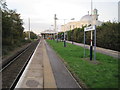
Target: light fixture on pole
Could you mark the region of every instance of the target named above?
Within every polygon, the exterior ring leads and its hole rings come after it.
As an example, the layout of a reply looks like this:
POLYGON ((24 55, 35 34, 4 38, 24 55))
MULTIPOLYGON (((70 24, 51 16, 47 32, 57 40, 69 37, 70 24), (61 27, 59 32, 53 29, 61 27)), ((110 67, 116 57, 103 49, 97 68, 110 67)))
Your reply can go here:
POLYGON ((64 19, 64 47, 66 47, 66 42, 65 31, 65 20, 67 19, 64 19))
MULTIPOLYGON (((74 39, 73 33, 73 29, 72 32, 72 45, 73 43, 73 37, 74 39)), ((75 20, 75 18, 70 19, 73 20, 75 20)), ((76 26, 77 28, 77 25, 76 26)), ((70 29, 71 31, 71 28, 70 29)))
MULTIPOLYGON (((69 20, 68 19, 64 19, 64 47, 66 47, 66 37, 65 26, 65 20, 69 20)), ((69 19, 71 20, 75 20, 75 18, 71 18, 73 19, 69 19)))
MULTIPOLYGON (((64 41, 63 39, 64 43, 64 47, 66 47, 66 33, 65 30, 66 32, 65 27, 65 20, 69 20, 69 19, 60 19, 56 18, 56 20, 64 20, 64 41)), ((74 20, 74 18, 70 19, 71 20, 74 20)))

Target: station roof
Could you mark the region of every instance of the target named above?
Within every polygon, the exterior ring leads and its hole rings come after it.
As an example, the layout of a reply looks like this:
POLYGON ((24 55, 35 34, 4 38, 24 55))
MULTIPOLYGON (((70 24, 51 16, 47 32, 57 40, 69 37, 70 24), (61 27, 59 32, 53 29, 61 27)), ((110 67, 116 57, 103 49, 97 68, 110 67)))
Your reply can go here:
POLYGON ((40 33, 43 34, 53 34, 58 33, 56 31, 52 30, 46 30, 40 33))

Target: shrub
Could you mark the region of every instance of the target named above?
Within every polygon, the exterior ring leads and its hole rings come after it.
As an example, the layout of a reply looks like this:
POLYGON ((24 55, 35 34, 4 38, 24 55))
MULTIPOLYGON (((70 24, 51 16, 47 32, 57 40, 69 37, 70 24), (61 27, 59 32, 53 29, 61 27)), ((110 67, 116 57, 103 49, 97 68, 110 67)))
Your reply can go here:
MULTIPOLYGON (((114 50, 119 51, 120 51, 120 45, 119 41, 120 43, 119 37, 120 39, 120 29, 119 31, 120 27, 120 23, 112 22, 114 23, 109 22, 105 22, 107 23, 103 23, 101 26, 97 26, 96 31, 97 29, 96 36, 96 43, 98 47, 101 47, 114 50)), ((72 40, 71 36, 73 36, 73 41, 80 43, 83 43, 84 41, 84 27, 80 28, 76 28, 71 31, 67 31, 68 40, 70 41, 72 40)), ((91 38, 90 34, 91 36, 90 32, 86 32, 86 44, 90 45, 90 36, 91 38)), ((93 40, 94 41, 94 37, 93 40)), ((94 42, 92 43, 94 44, 94 42)), ((94 32, 93 33, 94 35, 94 32)))

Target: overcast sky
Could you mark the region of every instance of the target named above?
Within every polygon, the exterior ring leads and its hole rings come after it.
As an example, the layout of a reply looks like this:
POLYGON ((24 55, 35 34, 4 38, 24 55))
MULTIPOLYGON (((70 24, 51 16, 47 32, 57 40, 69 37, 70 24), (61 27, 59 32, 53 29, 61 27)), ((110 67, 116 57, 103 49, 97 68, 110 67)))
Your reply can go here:
MULTIPOLYGON (((58 20, 57 23, 59 28, 64 22, 62 19, 68 19, 75 18, 74 22, 75 21, 79 21, 84 15, 88 14, 88 11, 91 12, 91 0, 6 0, 7 4, 9 9, 16 9, 19 14, 20 12, 22 18, 24 22, 24 26, 25 30, 28 30, 28 18, 30 18, 31 22, 31 30, 38 34, 39 33, 47 29, 53 29, 54 27, 50 25, 54 25, 54 14, 57 14, 57 18, 62 20, 58 20)), ((110 21, 117 20, 118 20, 118 1, 120 0, 92 0, 93 2, 93 10, 94 8, 98 9, 99 19, 101 21, 107 21, 112 20, 110 21)), ((66 23, 70 21, 71 20, 66 20, 66 23)))

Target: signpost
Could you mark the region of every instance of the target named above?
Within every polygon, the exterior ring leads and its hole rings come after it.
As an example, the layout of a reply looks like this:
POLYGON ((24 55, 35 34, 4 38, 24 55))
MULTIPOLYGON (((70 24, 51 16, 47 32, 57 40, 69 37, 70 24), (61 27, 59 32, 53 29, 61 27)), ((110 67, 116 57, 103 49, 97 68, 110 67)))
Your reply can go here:
POLYGON ((87 27, 83 30, 86 31, 90 31, 95 30, 95 26, 90 26, 88 27, 87 27))
POLYGON ((85 46, 85 32, 90 31, 91 31, 91 39, 90 42, 91 40, 90 51, 90 60, 92 60, 92 50, 93 52, 92 45, 92 32, 94 29, 94 60, 96 60, 96 25, 92 26, 91 26, 84 28, 84 57, 86 57, 85 46))

